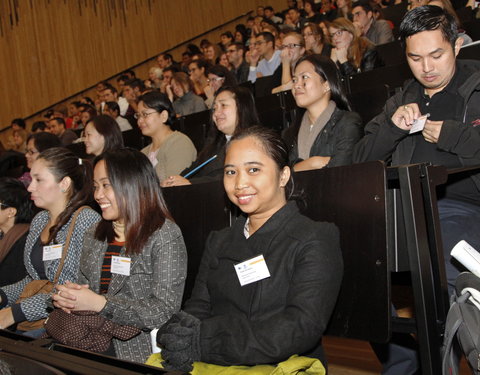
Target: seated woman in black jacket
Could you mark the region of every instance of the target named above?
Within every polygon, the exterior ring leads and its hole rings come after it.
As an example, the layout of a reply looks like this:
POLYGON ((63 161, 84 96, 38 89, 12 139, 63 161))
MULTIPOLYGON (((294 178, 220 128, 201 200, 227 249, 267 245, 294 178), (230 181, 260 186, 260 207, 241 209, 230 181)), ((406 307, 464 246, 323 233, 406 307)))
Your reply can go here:
POLYGON ((334 63, 328 58, 318 55, 311 55, 300 59, 296 66, 293 79, 294 83, 292 92, 298 106, 307 109, 300 123, 287 129, 284 136, 290 146, 290 160, 294 166, 294 171, 317 169, 351 164, 353 148, 363 135, 362 122, 358 114, 350 111, 350 106, 343 92, 337 70, 334 63))
POLYGON ((329 25, 329 32, 333 46, 330 57, 338 66, 343 76, 347 76, 362 72, 366 72, 383 65, 374 44, 364 37, 358 36, 358 31, 352 22, 345 18, 338 18, 329 25))
POLYGON ((23 261, 25 242, 33 215, 33 204, 30 198, 30 194, 21 182, 13 178, 4 177, 0 179, 0 286, 10 285, 24 278, 26 274, 25 266, 23 261))
POLYGON ((223 168, 225 153, 225 148, 227 143, 234 133, 255 124, 259 123, 258 117, 253 97, 250 91, 246 88, 239 86, 235 87, 227 86, 223 86, 215 93, 214 102, 212 107, 211 120, 215 126, 210 126, 210 131, 204 147, 190 167, 181 172, 181 175, 176 175, 170 176, 161 183, 161 187, 170 187, 210 181, 214 179, 220 179, 223 175, 223 168))
POLYGON ((227 146, 224 171, 224 186, 229 199, 243 211, 244 215, 239 217, 231 227, 211 234, 208 238, 191 297, 185 304, 185 309, 170 319, 158 332, 157 341, 162 348, 163 364, 165 368, 189 371, 194 360, 225 366, 238 365, 275 364, 286 360, 294 354, 323 359, 321 340, 336 301, 343 274, 343 265, 337 228, 333 224, 316 222, 300 214, 295 202, 288 202, 292 187, 287 148, 278 135, 271 129, 253 126, 234 136, 227 146))

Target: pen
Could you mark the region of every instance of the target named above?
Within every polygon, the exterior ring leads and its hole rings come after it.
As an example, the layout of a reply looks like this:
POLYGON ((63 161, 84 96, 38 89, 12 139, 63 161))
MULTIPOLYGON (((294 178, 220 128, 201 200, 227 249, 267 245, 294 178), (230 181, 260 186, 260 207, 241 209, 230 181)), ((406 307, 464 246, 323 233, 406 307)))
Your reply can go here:
POLYGON ((215 155, 213 156, 198 166, 191 171, 189 172, 184 176, 182 177, 187 178, 189 177, 195 173, 204 166, 212 161, 217 158, 217 155, 215 155))

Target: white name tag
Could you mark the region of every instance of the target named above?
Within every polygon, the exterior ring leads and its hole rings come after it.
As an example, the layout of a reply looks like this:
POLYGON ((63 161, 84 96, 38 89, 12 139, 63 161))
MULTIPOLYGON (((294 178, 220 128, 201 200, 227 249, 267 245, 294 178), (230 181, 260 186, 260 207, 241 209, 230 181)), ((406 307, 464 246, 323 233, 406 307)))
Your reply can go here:
POLYGON ((410 130, 409 133, 410 134, 418 132, 423 131, 424 127, 428 117, 429 117, 429 114, 428 114, 418 118, 418 119, 414 121, 410 130))
POLYGON ((43 249, 43 255, 42 260, 45 261, 59 259, 62 257, 62 253, 63 245, 61 244, 54 244, 56 245, 44 246, 43 249))
POLYGON ((247 285, 254 282, 270 277, 270 274, 263 255, 258 256, 250 259, 234 266, 241 286, 247 285))
POLYGON ((114 256, 112 256, 111 269, 111 273, 119 274, 127 276, 131 275, 130 274, 131 259, 126 257, 114 256))

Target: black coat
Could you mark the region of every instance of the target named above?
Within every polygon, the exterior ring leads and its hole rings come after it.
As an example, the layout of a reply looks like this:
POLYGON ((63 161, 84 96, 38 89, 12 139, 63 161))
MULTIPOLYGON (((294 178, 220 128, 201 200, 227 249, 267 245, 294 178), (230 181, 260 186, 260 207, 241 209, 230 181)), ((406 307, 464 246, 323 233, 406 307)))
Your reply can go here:
POLYGON ((0 264, 0 287, 13 284, 23 279, 26 275, 26 271, 24 261, 24 256, 25 244, 28 233, 28 230, 24 235, 19 238, 12 246, 9 251, 7 255, 0 264))
POLYGON ((294 202, 290 202, 276 213, 247 240, 243 234, 246 217, 240 217, 232 227, 210 234, 192 295, 184 310, 202 320, 200 340, 202 361, 222 365, 249 365, 275 363, 288 359, 293 354, 308 355, 322 359, 321 337, 325 330, 336 301, 343 274, 343 264, 337 228, 332 224, 315 222, 300 214, 294 202), (233 265, 262 254, 264 256, 271 277, 241 287, 233 265))
MULTIPOLYGON (((352 155, 354 147, 358 141, 362 138, 363 132, 362 121, 359 115, 355 112, 346 111, 336 108, 330 119, 315 140, 310 151, 309 157, 316 156, 327 156, 332 157, 326 167, 332 167, 352 164, 352 155)), ((290 144, 289 158, 291 163, 295 164, 301 161, 298 156, 298 144, 297 139, 301 121, 298 121, 296 126, 290 127, 284 135, 285 140, 290 144)))

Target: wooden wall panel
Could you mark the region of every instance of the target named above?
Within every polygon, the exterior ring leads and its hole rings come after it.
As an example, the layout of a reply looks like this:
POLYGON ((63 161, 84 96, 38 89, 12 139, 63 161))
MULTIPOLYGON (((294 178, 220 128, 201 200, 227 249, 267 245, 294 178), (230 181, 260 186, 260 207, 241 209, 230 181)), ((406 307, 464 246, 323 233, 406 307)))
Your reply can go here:
MULTIPOLYGON (((0 104, 0 128, 7 126, 13 117, 29 117, 34 113, 92 86, 98 81, 111 77, 128 68, 153 57, 157 54, 253 9, 262 2, 257 0, 40 0, 0 0, 0 81, 3 95, 0 104)), ((284 8, 285 1, 277 0, 268 2, 278 9, 284 8)), ((147 65, 138 69, 147 72, 147 65)))

